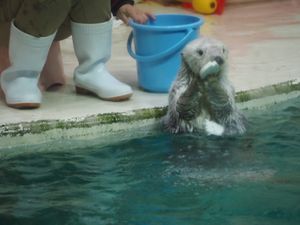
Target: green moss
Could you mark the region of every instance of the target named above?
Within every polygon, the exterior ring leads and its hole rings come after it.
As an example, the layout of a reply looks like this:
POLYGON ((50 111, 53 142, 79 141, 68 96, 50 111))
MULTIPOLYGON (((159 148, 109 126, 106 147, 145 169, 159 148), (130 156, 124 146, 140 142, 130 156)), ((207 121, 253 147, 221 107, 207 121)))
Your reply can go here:
POLYGON ((14 124, 10 124, 5 126, 2 126, 0 130, 0 136, 23 136, 26 134, 37 134, 54 129, 59 129, 63 130, 77 128, 88 128, 101 125, 117 123, 127 123, 135 121, 154 118, 154 119, 162 117, 166 112, 166 107, 162 108, 156 108, 136 110, 127 114, 125 113, 112 113, 100 114, 87 117, 83 120, 71 120, 73 121, 67 120, 39 121, 14 124))
POLYGON ((256 89, 245 91, 238 92, 236 96, 236 101, 239 102, 244 102, 259 98, 270 96, 274 95, 283 94, 289 93, 293 91, 299 91, 300 89, 300 83, 295 83, 295 81, 288 81, 286 82, 285 82, 268 86, 256 89))
POLYGON ((251 100, 251 96, 248 92, 244 91, 243 92, 239 92, 236 97, 236 102, 245 102, 251 100))
POLYGON ((45 121, 41 121, 38 123, 32 123, 28 124, 29 126, 28 130, 32 131, 30 132, 33 133, 40 133, 48 130, 52 128, 51 127, 49 123, 50 122, 45 121))
POLYGON ((66 127, 66 123, 62 121, 57 121, 55 128, 60 129, 65 129, 66 127))

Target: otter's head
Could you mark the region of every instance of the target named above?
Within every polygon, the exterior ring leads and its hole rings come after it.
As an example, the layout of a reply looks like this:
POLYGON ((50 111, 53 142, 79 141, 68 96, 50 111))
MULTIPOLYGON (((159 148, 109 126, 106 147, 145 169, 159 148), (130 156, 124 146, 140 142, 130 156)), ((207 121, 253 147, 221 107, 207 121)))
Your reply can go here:
POLYGON ((194 74, 199 74, 202 78, 205 76, 201 76, 200 72, 203 68, 209 66, 207 65, 213 64, 217 65, 218 69, 216 70, 212 69, 215 73, 219 73, 226 68, 227 64, 228 51, 222 42, 214 39, 205 37, 201 37, 189 43, 183 50, 182 55, 184 63, 191 69, 194 74))

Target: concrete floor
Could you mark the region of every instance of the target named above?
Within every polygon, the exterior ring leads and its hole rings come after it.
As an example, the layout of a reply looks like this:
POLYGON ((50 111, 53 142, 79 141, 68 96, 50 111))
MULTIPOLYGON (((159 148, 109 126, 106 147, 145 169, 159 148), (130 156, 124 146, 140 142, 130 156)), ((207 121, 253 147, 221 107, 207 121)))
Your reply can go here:
MULTIPOLYGON (((230 78, 238 91, 253 89, 290 80, 300 81, 300 0, 283 0, 281 1, 268 1, 226 6, 224 14, 220 16, 216 15, 204 16, 206 23, 201 29, 201 35, 215 37, 225 42, 230 51, 230 78)), ((71 38, 62 42, 65 70, 68 80, 67 85, 57 91, 45 92, 41 108, 34 110, 18 110, 9 108, 0 100, 0 125, 41 120, 84 118, 90 115, 113 112, 129 112, 135 109, 149 108, 167 105, 167 94, 157 94, 140 91, 137 84, 136 67, 135 61, 128 54, 126 48, 127 38, 131 28, 124 25, 114 28, 112 57, 108 65, 109 70, 121 80, 131 85, 134 90, 134 95, 129 101, 117 103, 102 101, 95 97, 76 95, 74 91, 72 80, 72 73, 77 63, 73 50, 71 38)), ((167 7, 152 3, 143 3, 136 5, 143 9, 157 13, 194 13, 179 7, 167 7)))

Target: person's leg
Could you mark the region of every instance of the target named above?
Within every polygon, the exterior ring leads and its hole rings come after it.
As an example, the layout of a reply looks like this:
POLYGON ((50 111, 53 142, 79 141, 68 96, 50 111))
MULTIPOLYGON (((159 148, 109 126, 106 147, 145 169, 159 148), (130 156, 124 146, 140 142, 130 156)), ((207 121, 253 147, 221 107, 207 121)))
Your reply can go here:
POLYGON ((1 77, 1 86, 5 96, 7 105, 17 108, 34 108, 39 107, 41 100, 41 93, 38 86, 38 81, 40 73, 45 63, 48 52, 54 38, 56 31, 66 18, 71 8, 71 4, 69 0, 59 1, 46 1, 36 0, 26 1, 24 0, 19 9, 11 26, 9 45, 9 52, 11 64, 7 69, 2 72, 1 77))
MULTIPOLYGON (((63 62, 60 47, 59 41, 54 41, 51 46, 49 50, 48 56, 45 64, 42 70, 39 82, 42 89, 45 90, 55 85, 65 85, 65 78, 63 66, 63 62)), ((0 40, 0 76, 1 72, 10 66, 9 55, 8 51, 10 27, 10 23, 0 23, 0 35, 1 33, 0 40)))
MULTIPOLYGON (((0 77, 2 72, 3 71, 8 67, 9 67, 10 64, 8 54, 8 48, 4 46, 1 46, 0 44, 0 77)), ((3 94, 1 88, 0 89, 0 96, 4 95, 3 94)))
POLYGON ((1 72, 7 68, 7 66, 8 68, 10 64, 8 54, 8 48, 6 47, 0 46, 0 74, 1 76, 1 72))
POLYGON ((64 85, 66 82, 66 80, 64 72, 63 62, 60 45, 60 41, 65 39, 69 37, 71 34, 71 24, 69 16, 65 19, 64 23, 59 27, 59 28, 56 34, 54 41, 51 46, 48 55, 45 65, 41 73, 40 80, 40 87, 44 90, 46 90, 54 86, 60 85, 64 85))
POLYGON ((6 23, 2 22, 3 23, 0 23, 0 60, 0 74, 1 76, 1 72, 5 69, 10 65, 9 58, 8 49, 9 35, 9 31, 10 23, 6 23))
POLYGON ((60 45, 59 41, 54 41, 50 47, 47 59, 40 76, 39 83, 42 90, 46 90, 54 86, 60 85, 64 85, 66 82, 66 80, 64 72, 63 62, 60 45))
POLYGON ((108 0, 102 1, 92 0, 88 1, 82 0, 77 0, 72 9, 70 16, 72 21, 71 24, 74 49, 80 65, 75 69, 74 76, 74 80, 76 87, 77 93, 86 93, 90 92, 105 100, 116 101, 126 100, 131 97, 132 93, 131 87, 119 81, 108 72, 105 66, 111 55, 112 30, 111 9, 111 2, 108 0))

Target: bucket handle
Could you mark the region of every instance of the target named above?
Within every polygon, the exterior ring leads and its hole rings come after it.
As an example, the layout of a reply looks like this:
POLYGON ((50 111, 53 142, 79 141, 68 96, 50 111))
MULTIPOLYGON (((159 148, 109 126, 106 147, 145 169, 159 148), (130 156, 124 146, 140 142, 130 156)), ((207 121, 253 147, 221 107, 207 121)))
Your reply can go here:
POLYGON ((181 41, 180 41, 170 48, 157 54, 148 56, 141 56, 134 53, 131 46, 132 46, 133 35, 133 31, 131 31, 127 41, 127 49, 130 56, 140 62, 148 62, 161 59, 177 51, 183 47, 186 44, 189 37, 193 32, 193 28, 189 28, 187 33, 181 41))

